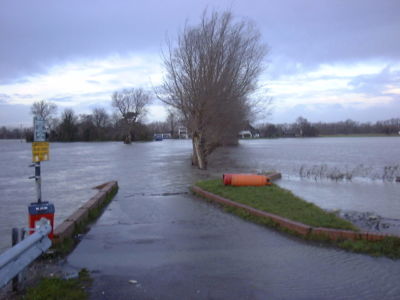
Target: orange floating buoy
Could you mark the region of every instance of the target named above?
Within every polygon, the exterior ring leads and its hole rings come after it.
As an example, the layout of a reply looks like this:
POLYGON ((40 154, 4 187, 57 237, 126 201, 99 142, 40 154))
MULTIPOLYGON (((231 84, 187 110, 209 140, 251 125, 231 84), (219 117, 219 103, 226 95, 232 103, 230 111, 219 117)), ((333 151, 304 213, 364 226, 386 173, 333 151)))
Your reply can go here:
POLYGON ((266 176, 262 175, 246 174, 232 174, 231 177, 231 185, 234 186, 258 186, 271 185, 270 179, 266 176))

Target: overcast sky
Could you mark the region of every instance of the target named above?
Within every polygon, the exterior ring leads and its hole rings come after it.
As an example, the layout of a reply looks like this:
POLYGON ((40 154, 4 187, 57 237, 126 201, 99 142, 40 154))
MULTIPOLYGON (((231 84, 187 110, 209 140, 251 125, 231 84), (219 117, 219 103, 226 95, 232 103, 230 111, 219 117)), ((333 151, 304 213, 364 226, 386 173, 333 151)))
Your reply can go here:
MULTIPOLYGON (((131 87, 142 87, 150 90, 162 82, 163 72, 160 56, 161 51, 165 46, 166 37, 175 38, 186 22, 196 24, 204 8, 219 10, 230 9, 238 19, 247 18, 256 24, 270 50, 266 60, 268 67, 260 79, 260 84, 268 89, 268 95, 273 97, 273 114, 265 119, 261 116, 259 121, 279 123, 294 121, 300 115, 311 121, 336 121, 350 119, 358 121, 374 121, 400 117, 400 0, 331 0, 327 1, 281 0, 192 1, 178 0, 159 1, 85 0, 38 0, 32 1, 0 0, 0 125, 15 126, 32 124, 29 108, 34 101, 44 99, 57 103, 59 113, 65 108, 73 108, 76 113, 89 113, 94 107, 104 107, 111 113, 111 95, 113 91, 131 87)), ((161 120, 165 119, 165 108, 155 100, 146 121, 161 120)))

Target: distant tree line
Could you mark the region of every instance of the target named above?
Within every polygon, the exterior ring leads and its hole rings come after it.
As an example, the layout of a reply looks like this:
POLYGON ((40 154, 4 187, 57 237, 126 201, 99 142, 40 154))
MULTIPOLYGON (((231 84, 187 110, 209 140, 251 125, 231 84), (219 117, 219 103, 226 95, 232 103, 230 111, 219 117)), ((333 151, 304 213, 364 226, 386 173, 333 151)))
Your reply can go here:
MULTIPOLYGON (((65 109, 60 118, 51 118, 49 122, 49 140, 66 142, 77 141, 124 141, 126 133, 125 129, 120 118, 115 114, 110 115, 102 108, 94 108, 91 114, 86 114, 76 115, 74 111, 70 109, 65 109)), ((350 120, 336 122, 322 123, 324 122, 312 123, 308 122, 305 118, 299 117, 295 123, 289 124, 272 124, 266 123, 257 127, 261 137, 273 138, 286 137, 311 137, 323 135, 345 135, 370 134, 397 135, 400 130, 400 118, 395 118, 383 121, 379 121, 374 123, 368 122, 363 123, 350 120)), ((138 121, 130 130, 133 141, 142 141, 151 140, 155 133, 169 133, 173 139, 178 137, 178 127, 182 125, 182 120, 179 118, 177 113, 170 112, 165 122, 158 121, 147 124, 138 121)), ((33 137, 32 128, 10 128, 3 126, 0 129, 0 139, 26 139, 30 142, 33 137)))
MULTIPOLYGON (((86 114, 76 115, 74 111, 70 109, 65 109, 60 118, 50 118, 49 125, 49 140, 66 142, 77 141, 123 141, 126 137, 126 132, 121 119, 115 114, 109 114, 102 108, 94 108, 91 114, 86 114)), ((358 122, 351 120, 336 122, 322 123, 324 122, 312 123, 308 122, 305 118, 299 117, 295 123, 289 124, 272 124, 268 123, 257 126, 261 137, 271 138, 288 137, 313 137, 323 135, 346 135, 369 134, 396 135, 400 132, 400 118, 395 118, 383 121, 379 121, 374 123, 368 122, 358 122)), ((158 121, 147 124, 140 122, 136 122, 129 131, 133 141, 141 141, 152 140, 155 133, 169 133, 173 139, 178 137, 178 127, 182 125, 182 121, 176 112, 170 111, 166 121, 162 122, 158 121)), ((33 137, 32 128, 10 128, 3 126, 0 129, 0 139, 24 139, 31 141, 33 137)))
MULTIPOLYGON (((67 108, 62 112, 60 117, 55 117, 57 106, 50 102, 43 100, 34 103, 31 108, 31 112, 33 116, 39 116, 45 119, 47 126, 48 140, 54 142, 97 141, 123 141, 126 143, 133 141, 141 141, 152 140, 155 133, 168 133, 173 138, 178 136, 178 127, 181 123, 176 112, 170 111, 165 122, 154 122, 149 124, 145 124, 140 120, 145 114, 145 107, 149 102, 149 98, 142 89, 132 89, 115 92, 112 96, 112 104, 115 109, 114 113, 110 114, 103 108, 94 108, 90 114, 81 114, 77 115, 72 109, 67 108)), ((33 141, 33 128, 8 128, 4 126, 0 128, 0 139, 24 139, 28 141, 33 141)))
POLYGON ((393 118, 388 120, 375 122, 376 123, 366 122, 358 122, 351 120, 323 123, 325 122, 311 123, 308 120, 300 116, 295 123, 289 124, 271 124, 267 123, 260 126, 258 128, 261 137, 273 138, 284 137, 313 137, 323 135, 346 135, 369 134, 396 135, 400 132, 400 118, 393 118))
MULTIPOLYGON (((94 108, 90 114, 81 114, 77 115, 73 109, 65 109, 59 118, 53 117, 47 120, 48 128, 48 140, 53 142, 98 141, 125 141, 127 132, 124 121, 115 114, 110 114, 103 108, 94 108)), ((140 122, 137 122, 128 129, 132 140, 150 140, 152 135, 148 128, 140 122)), ((32 141, 33 137, 33 132, 31 128, 25 131, 27 141, 32 141)))
POLYGON ((25 138, 25 133, 27 129, 13 128, 8 128, 4 126, 3 125, 0 129, 0 139, 21 139, 25 138))

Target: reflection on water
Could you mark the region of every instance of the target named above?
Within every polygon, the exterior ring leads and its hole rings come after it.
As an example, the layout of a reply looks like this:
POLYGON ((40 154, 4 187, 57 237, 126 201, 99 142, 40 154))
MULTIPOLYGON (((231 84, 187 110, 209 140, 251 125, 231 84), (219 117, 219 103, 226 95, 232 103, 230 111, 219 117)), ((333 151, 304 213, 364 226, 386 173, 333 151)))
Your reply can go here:
MULTIPOLYGON (((316 139, 290 139, 241 141, 238 147, 224 148, 218 149, 210 158, 210 167, 208 171, 197 170, 190 165, 191 142, 187 140, 165 140, 161 142, 138 143, 128 146, 121 143, 51 143, 50 160, 42 164, 43 200, 54 202, 56 209, 56 223, 58 224, 95 193, 92 187, 109 180, 118 180, 123 194, 157 194, 186 192, 188 187, 197 180, 220 175, 225 172, 240 172, 276 170, 282 172, 284 177, 279 184, 292 190, 297 194, 327 209, 346 209, 364 211, 374 211, 381 215, 395 218, 400 216, 400 183, 381 180, 386 166, 398 166, 400 155, 400 138, 320 138, 316 139), (306 179, 300 180, 300 171, 317 165, 344 170, 351 170, 362 165, 364 170, 352 178, 352 182, 306 179)), ((1 161, 0 187, 1 195, 0 208, 3 215, 0 219, 0 250, 8 246, 11 227, 27 226, 27 205, 35 200, 34 181, 27 178, 33 174, 33 169, 28 167, 31 161, 31 145, 17 141, 0 141, 1 161)))

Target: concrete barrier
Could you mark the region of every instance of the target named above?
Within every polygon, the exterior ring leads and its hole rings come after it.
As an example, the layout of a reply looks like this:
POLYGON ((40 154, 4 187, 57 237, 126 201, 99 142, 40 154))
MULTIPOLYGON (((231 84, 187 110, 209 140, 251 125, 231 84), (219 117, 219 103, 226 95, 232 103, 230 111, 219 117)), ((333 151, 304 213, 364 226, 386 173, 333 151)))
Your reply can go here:
POLYGON ((342 240, 359 240, 378 241, 390 236, 386 234, 366 232, 359 232, 348 230, 343 230, 319 227, 315 228, 311 226, 298 222, 290 220, 280 216, 256 209, 252 207, 239 203, 233 201, 206 191, 197 186, 193 186, 192 191, 200 196, 224 205, 242 209, 253 215, 265 218, 270 220, 279 226, 279 227, 293 231, 300 235, 305 237, 310 235, 323 237, 333 241, 342 240))
POLYGON ((70 221, 75 223, 79 223, 88 218, 89 212, 87 208, 83 207, 82 207, 78 209, 75 212, 67 218, 66 221, 70 221))
POLYGON ((333 241, 340 240, 348 240, 346 239, 353 240, 362 239, 362 238, 359 232, 352 231, 346 230, 342 230, 326 228, 322 228, 318 227, 320 228, 312 228, 310 232, 314 235, 325 237, 329 239, 330 240, 335 240, 333 241))
POLYGON ((79 208, 64 221, 55 228, 54 233, 53 245, 55 245, 63 242, 65 239, 73 237, 76 231, 79 226, 88 222, 90 213, 104 206, 107 199, 117 191, 118 187, 117 181, 110 181, 96 187, 95 188, 99 190, 98 193, 91 198, 84 204, 79 208))
POLYGON ((71 237, 73 236, 75 229, 75 223, 74 221, 70 221, 66 220, 63 222, 55 228, 54 233, 53 244, 56 244, 61 242, 65 240, 66 238, 71 237))

